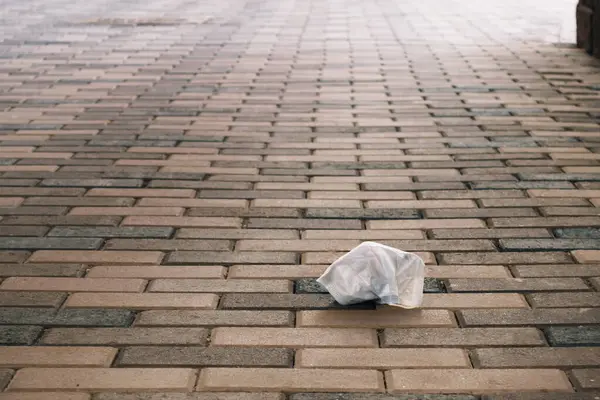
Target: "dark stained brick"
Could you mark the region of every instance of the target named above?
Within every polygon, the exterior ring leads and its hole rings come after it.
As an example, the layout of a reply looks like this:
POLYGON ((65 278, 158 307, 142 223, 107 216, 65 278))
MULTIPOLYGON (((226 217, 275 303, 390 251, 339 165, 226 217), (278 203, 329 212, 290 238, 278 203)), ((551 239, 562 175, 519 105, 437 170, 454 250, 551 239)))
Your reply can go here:
POLYGON ((131 187, 143 187, 143 180, 139 179, 44 179, 40 184, 41 186, 54 187, 122 187, 126 188, 131 187))
POLYGON ((283 199, 299 199, 306 198, 303 191, 268 190, 213 190, 207 189, 205 190, 201 190, 197 197, 202 198, 240 199, 253 199, 260 198, 283 199))
POLYGON ((49 238, 27 237, 15 237, 13 238, 0 238, 0 249, 84 249, 91 250, 100 248, 103 242, 102 239, 96 238, 49 238))
POLYGON ((458 312, 458 316, 461 326, 469 327, 474 326, 537 326, 570 325, 583 325, 596 324, 600 323, 600 309, 594 308, 563 308, 559 309, 537 309, 527 310, 505 309, 479 310, 463 310, 458 312))
POLYGON ((548 238, 553 237, 547 229, 539 228, 532 228, 528 229, 522 228, 516 228, 512 229, 508 228, 504 229, 495 229, 475 228, 473 229, 432 229, 430 234, 432 239, 465 239, 488 238, 524 238, 533 237, 548 238))
POLYGON ((42 327, 36 326, 0 326, 0 344, 5 345, 30 345, 35 341, 42 331, 42 327))
POLYGON ((448 279, 448 289, 453 292, 524 292, 547 291, 586 291, 590 290, 583 280, 579 278, 533 278, 499 279, 490 278, 486 279, 448 279))
POLYGON ((51 229, 43 226, 14 226, 16 225, 8 226, 0 226, 0 237, 16 237, 21 236, 30 237, 39 236, 43 236, 51 229))
POLYGON ((0 251, 0 260, 1 260, 6 263, 21 263, 27 260, 29 257, 31 253, 27 251, 0 251))
POLYGON ((192 216, 230 217, 238 217, 247 218, 251 217, 258 218, 297 218, 301 216, 300 211, 292 208, 216 208, 209 207, 205 208, 190 208, 185 215, 192 216))
POLYGON ((248 224, 248 228, 267 229, 362 229, 361 221, 357 219, 354 220, 350 219, 346 220, 340 219, 334 221, 322 219, 297 219, 287 218, 283 219, 267 218, 250 218, 248 224))
POLYGON ((0 215, 42 215, 46 216, 59 215, 63 215, 67 213, 68 209, 67 207, 49 206, 40 207, 32 206, 22 206, 13 208, 9 207, 0 207, 0 215))
POLYGON ((306 218, 343 219, 416 219, 420 218, 420 214, 417 210, 405 209, 364 209, 358 208, 354 209, 350 208, 343 209, 327 208, 310 208, 306 210, 306 218))
POLYGON ((473 364, 477 368, 550 368, 592 367, 597 366, 597 361, 600 356, 600 348, 596 347, 588 348, 577 348, 539 347, 537 348, 493 348, 475 349, 472 353, 473 364))
POLYGON ((9 369, 0 369, 0 389, 4 389, 7 386, 13 375, 14 371, 9 369))
POLYGON ((64 227, 63 226, 54 228, 49 232, 48 236, 53 237, 93 237, 116 238, 169 238, 175 229, 166 227, 94 227, 72 226, 64 227))
POLYGON ((511 264, 536 264, 559 263, 571 263, 572 261, 568 254, 563 252, 474 252, 472 253, 444 253, 439 256, 441 263, 450 265, 473 264, 490 264, 494 265, 511 264))
POLYGON ((78 264, 35 264, 0 264, 0 276, 4 277, 15 276, 58 276, 71 277, 80 275, 84 269, 84 265, 78 264))
POLYGON ((270 348, 218 347, 150 347, 140 346, 124 348, 117 362, 119 366, 133 367, 138 366, 173 366, 222 367, 229 366, 236 367, 291 367, 294 352, 290 349, 276 348, 270 348))
POLYGON ((21 307, 56 307, 60 306, 66 297, 66 294, 54 292, 28 292, 6 291, 0 291, 0 307, 14 306, 21 307))
POLYGON ((317 282, 315 278, 304 278, 295 281, 295 293, 328 293, 327 289, 319 283, 317 282))
POLYGON ((588 228, 571 228, 555 229, 554 232, 557 237, 562 238, 570 238, 593 239, 600 239, 600 228, 594 228, 590 227, 588 228))
POLYGON ((475 209, 429 209, 424 211, 425 216, 428 218, 481 218, 504 217, 536 217, 538 215, 533 208, 479 208, 475 209))
POLYGON ((600 346, 600 327, 595 325, 589 326, 580 326, 550 327, 543 329, 551 346, 564 346, 568 347, 575 346, 600 346))
POLYGON ((80 310, 72 309, 66 309, 58 311, 46 308, 12 308, 2 307, 0 310, 0 324, 25 325, 67 326, 129 326, 133 320, 133 313, 129 311, 105 309, 84 309, 80 310))
POLYGON ((545 250, 560 250, 583 249, 600 249, 600 240, 596 239, 500 239, 499 244, 504 250, 513 251, 545 250))
POLYGON ((129 346, 138 345, 206 345, 209 332, 209 330, 204 328, 179 328, 175 327, 155 328, 130 327, 126 328, 52 328, 46 331, 40 342, 44 344, 57 345, 125 345, 129 346))
POLYGON ((374 309, 374 303, 368 302, 353 305, 349 307, 338 304, 329 294, 320 293, 278 294, 272 294, 228 293, 222 296, 221 307, 225 309, 247 309, 251 310, 270 309, 293 309, 297 310, 306 309, 333 309, 344 308, 367 309, 374 309))
POLYGON ((521 327, 513 328, 495 328, 419 328, 385 329, 381 338, 382 347, 471 347, 494 346, 544 346, 546 343, 541 332, 535 328, 525 328, 521 327))

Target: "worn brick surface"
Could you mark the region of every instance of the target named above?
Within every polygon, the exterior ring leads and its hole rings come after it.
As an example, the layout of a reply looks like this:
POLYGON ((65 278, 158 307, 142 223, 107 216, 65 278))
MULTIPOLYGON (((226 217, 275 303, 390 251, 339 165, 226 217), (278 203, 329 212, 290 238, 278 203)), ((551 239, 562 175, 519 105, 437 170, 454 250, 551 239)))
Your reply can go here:
POLYGON ((502 2, 367 0, 203 0, 71 2, 64 0, 3 1, 0 40, 0 343, 0 400, 490 400, 585 400, 598 395, 600 296, 600 142, 599 63, 573 45, 575 0, 507 0, 502 2), (364 241, 375 241, 418 254, 427 263, 423 306, 414 311, 369 303, 339 305, 316 280, 330 263, 364 241))
POLYGON ((75 347, 71 346, 65 347, 35 346, 28 347, 18 346, 0 348, 0 364, 4 367, 20 368, 36 366, 72 367, 76 366, 87 367, 109 367, 117 353, 117 349, 108 347, 75 347))
POLYGON ((291 365, 293 353, 290 349, 281 348, 235 347, 201 347, 185 346, 181 347, 163 346, 146 347, 142 346, 124 348, 117 363, 121 366, 155 366, 159 365, 178 366, 213 367, 228 367, 232 366, 251 367, 286 367, 291 365))
POLYGON ((561 371, 557 369, 491 369, 487 370, 469 369, 446 369, 434 370, 430 369, 414 370, 402 370, 398 369, 386 372, 386 379, 390 393, 442 393, 473 392, 478 393, 532 391, 543 389, 568 392, 572 390, 567 376, 561 371))
POLYGON ((266 368, 261 369, 251 368, 206 368, 201 371, 197 389, 203 391, 277 391, 282 390, 289 391, 340 391, 379 392, 384 390, 383 375, 375 370, 350 370, 330 369, 326 370, 266 368))
POLYGON ((70 368, 24 368, 17 372, 8 389, 16 391, 84 391, 141 391, 145 390, 156 391, 189 391, 194 383, 195 377, 195 370, 183 368, 123 368, 119 369, 101 368, 78 369, 70 368))

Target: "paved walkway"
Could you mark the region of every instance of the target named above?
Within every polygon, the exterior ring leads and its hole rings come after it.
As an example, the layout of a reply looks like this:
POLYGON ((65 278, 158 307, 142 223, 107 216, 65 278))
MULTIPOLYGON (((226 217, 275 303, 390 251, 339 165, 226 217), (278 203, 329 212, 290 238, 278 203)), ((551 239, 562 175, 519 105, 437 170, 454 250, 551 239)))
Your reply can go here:
POLYGON ((600 279, 600 64, 573 47, 574 0, 515 0, 480 2, 453 0, 157 0, 141 1, 1 0, 0 9, 0 313, 0 400, 505 400, 600 399, 600 279), (423 310, 401 311, 363 305, 347 309, 335 305, 314 280, 331 261, 366 239, 419 253, 429 266, 423 310))

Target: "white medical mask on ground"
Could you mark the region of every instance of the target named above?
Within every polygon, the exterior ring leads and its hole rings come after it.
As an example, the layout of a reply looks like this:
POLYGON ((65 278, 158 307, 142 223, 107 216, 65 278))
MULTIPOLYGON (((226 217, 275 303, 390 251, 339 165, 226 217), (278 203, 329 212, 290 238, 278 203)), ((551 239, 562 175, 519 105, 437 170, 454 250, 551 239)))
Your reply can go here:
POLYGON ((379 303, 406 308, 416 308, 422 304, 425 269, 424 261, 416 255, 374 242, 364 242, 332 263, 317 281, 325 287, 338 303, 346 305, 375 300, 379 303))

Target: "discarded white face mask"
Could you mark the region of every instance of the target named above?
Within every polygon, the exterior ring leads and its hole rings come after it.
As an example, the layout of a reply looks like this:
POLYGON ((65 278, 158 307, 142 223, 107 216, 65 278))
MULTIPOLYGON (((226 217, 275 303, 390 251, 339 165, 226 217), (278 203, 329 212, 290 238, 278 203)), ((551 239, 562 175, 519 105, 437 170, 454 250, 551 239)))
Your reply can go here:
POLYGON ((325 287, 338 303, 345 305, 375 300, 379 303, 406 308, 416 308, 422 304, 425 269, 423 260, 416 255, 374 242, 364 242, 332 263, 317 281, 325 287))

